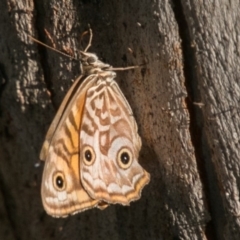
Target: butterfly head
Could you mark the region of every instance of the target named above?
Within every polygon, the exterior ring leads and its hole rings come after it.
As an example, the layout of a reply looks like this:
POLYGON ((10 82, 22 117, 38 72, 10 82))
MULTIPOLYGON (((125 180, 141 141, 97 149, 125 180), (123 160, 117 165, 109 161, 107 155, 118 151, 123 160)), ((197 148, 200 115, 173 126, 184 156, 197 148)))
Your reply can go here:
POLYGON ((110 70, 111 66, 108 64, 104 63, 98 59, 98 58, 94 53, 82 52, 81 50, 80 54, 81 68, 83 74, 85 75, 89 75, 95 73, 97 73, 110 70))

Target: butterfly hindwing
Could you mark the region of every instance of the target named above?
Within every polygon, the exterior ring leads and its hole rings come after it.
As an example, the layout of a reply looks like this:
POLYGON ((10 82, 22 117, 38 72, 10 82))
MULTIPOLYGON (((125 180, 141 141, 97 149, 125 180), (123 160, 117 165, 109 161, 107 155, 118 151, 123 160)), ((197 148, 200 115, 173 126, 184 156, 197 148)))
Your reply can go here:
POLYGON ((141 146, 141 141, 137 131, 137 126, 133 116, 132 111, 127 101, 123 95, 116 82, 112 79, 107 79, 105 75, 105 79, 101 79, 92 87, 87 91, 83 114, 83 119, 80 134, 80 159, 81 178, 83 186, 92 198, 112 203, 120 203, 127 206, 131 201, 136 200, 140 197, 142 188, 149 182, 149 174, 138 164, 138 157, 141 146))

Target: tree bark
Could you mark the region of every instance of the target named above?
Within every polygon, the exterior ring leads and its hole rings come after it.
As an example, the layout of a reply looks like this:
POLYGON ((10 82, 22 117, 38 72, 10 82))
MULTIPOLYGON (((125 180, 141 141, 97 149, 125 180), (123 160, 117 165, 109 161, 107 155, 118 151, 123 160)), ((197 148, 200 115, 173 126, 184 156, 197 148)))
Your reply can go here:
POLYGON ((0 2, 1 13, 0 18, 0 162, 0 239, 170 239, 240 239, 239 205, 240 121, 239 115, 240 87, 239 1, 214 1, 208 2, 191 0, 183 1, 136 1, 100 1, 23 1, 5 0, 0 2), (37 44, 29 38, 28 34, 57 49, 77 55, 77 49, 83 50, 88 42, 88 34, 81 39, 82 33, 88 29, 89 23, 93 31, 93 42, 89 51, 97 54, 99 58, 115 67, 122 67, 147 63, 142 67, 131 71, 117 72, 116 79, 134 112, 143 144, 139 160, 140 164, 151 174, 151 182, 143 190, 141 199, 127 207, 112 205, 103 211, 93 209, 62 219, 57 219, 47 215, 42 206, 40 193, 41 179, 44 163, 39 161, 39 153, 47 130, 64 96, 74 80, 80 73, 79 62, 63 56, 37 44))

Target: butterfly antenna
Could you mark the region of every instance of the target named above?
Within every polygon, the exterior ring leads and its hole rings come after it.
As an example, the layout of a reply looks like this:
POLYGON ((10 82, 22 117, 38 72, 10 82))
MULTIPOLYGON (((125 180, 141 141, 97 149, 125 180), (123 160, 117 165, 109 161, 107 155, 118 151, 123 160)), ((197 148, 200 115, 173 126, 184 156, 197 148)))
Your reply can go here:
POLYGON ((124 71, 134 69, 143 67, 147 65, 147 63, 143 63, 143 64, 133 66, 123 67, 111 67, 110 70, 117 71, 124 71))
POLYGON ((138 68, 141 66, 137 65, 136 66, 122 67, 111 67, 111 70, 116 71, 124 71, 138 68))
POLYGON ((50 47, 49 45, 45 44, 42 42, 38 40, 31 36, 32 35, 27 34, 28 37, 33 41, 47 48, 59 53, 60 54, 69 58, 71 58, 75 60, 79 60, 75 58, 56 49, 57 48, 50 47))
POLYGON ((89 33, 90 37, 89 35, 89 41, 87 46, 84 51, 85 52, 87 52, 90 47, 91 47, 93 35, 92 30, 89 24, 89 33))

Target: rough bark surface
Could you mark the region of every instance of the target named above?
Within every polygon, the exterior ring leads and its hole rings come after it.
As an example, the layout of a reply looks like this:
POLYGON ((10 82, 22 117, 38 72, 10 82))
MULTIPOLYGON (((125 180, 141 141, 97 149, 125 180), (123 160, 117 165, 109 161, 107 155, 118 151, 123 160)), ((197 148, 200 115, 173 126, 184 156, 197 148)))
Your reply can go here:
POLYGON ((240 17, 239 13, 240 1, 213 1, 210 5, 206 2, 198 3, 198 1, 182 1, 189 28, 189 37, 194 44, 194 64, 195 69, 194 73, 198 81, 193 84, 196 91, 198 91, 198 100, 203 106, 200 112, 201 126, 202 157, 203 155, 206 169, 208 193, 207 195, 209 204, 211 211, 211 217, 214 224, 218 239, 240 239, 240 224, 239 217, 240 207, 239 196, 240 178, 239 174, 240 154, 240 113, 239 109, 240 93, 240 30, 239 25, 240 17))
POLYGON ((240 239, 239 205, 240 121, 239 115, 240 89, 240 54, 239 1, 176 1, 136 1, 101 0, 93 1, 76 0, 58 1, 54 0, 46 1, 2 0, 0 4, 0 188, 0 239, 145 239, 240 239), (61 101, 74 80, 80 74, 79 63, 32 42, 27 33, 61 51, 68 50, 77 54, 76 49, 84 49, 88 40, 87 34, 80 42, 80 35, 88 29, 89 23, 93 31, 93 39, 92 46, 89 50, 114 67, 136 65, 147 62, 146 66, 133 71, 119 72, 116 79, 132 108, 138 124, 143 143, 139 161, 151 175, 151 182, 143 191, 141 199, 127 207, 113 205, 102 211, 94 209, 63 219, 57 219, 47 215, 42 206, 40 192, 43 164, 39 159, 39 153, 47 130, 61 101), (53 41, 47 36, 46 29, 53 41))

